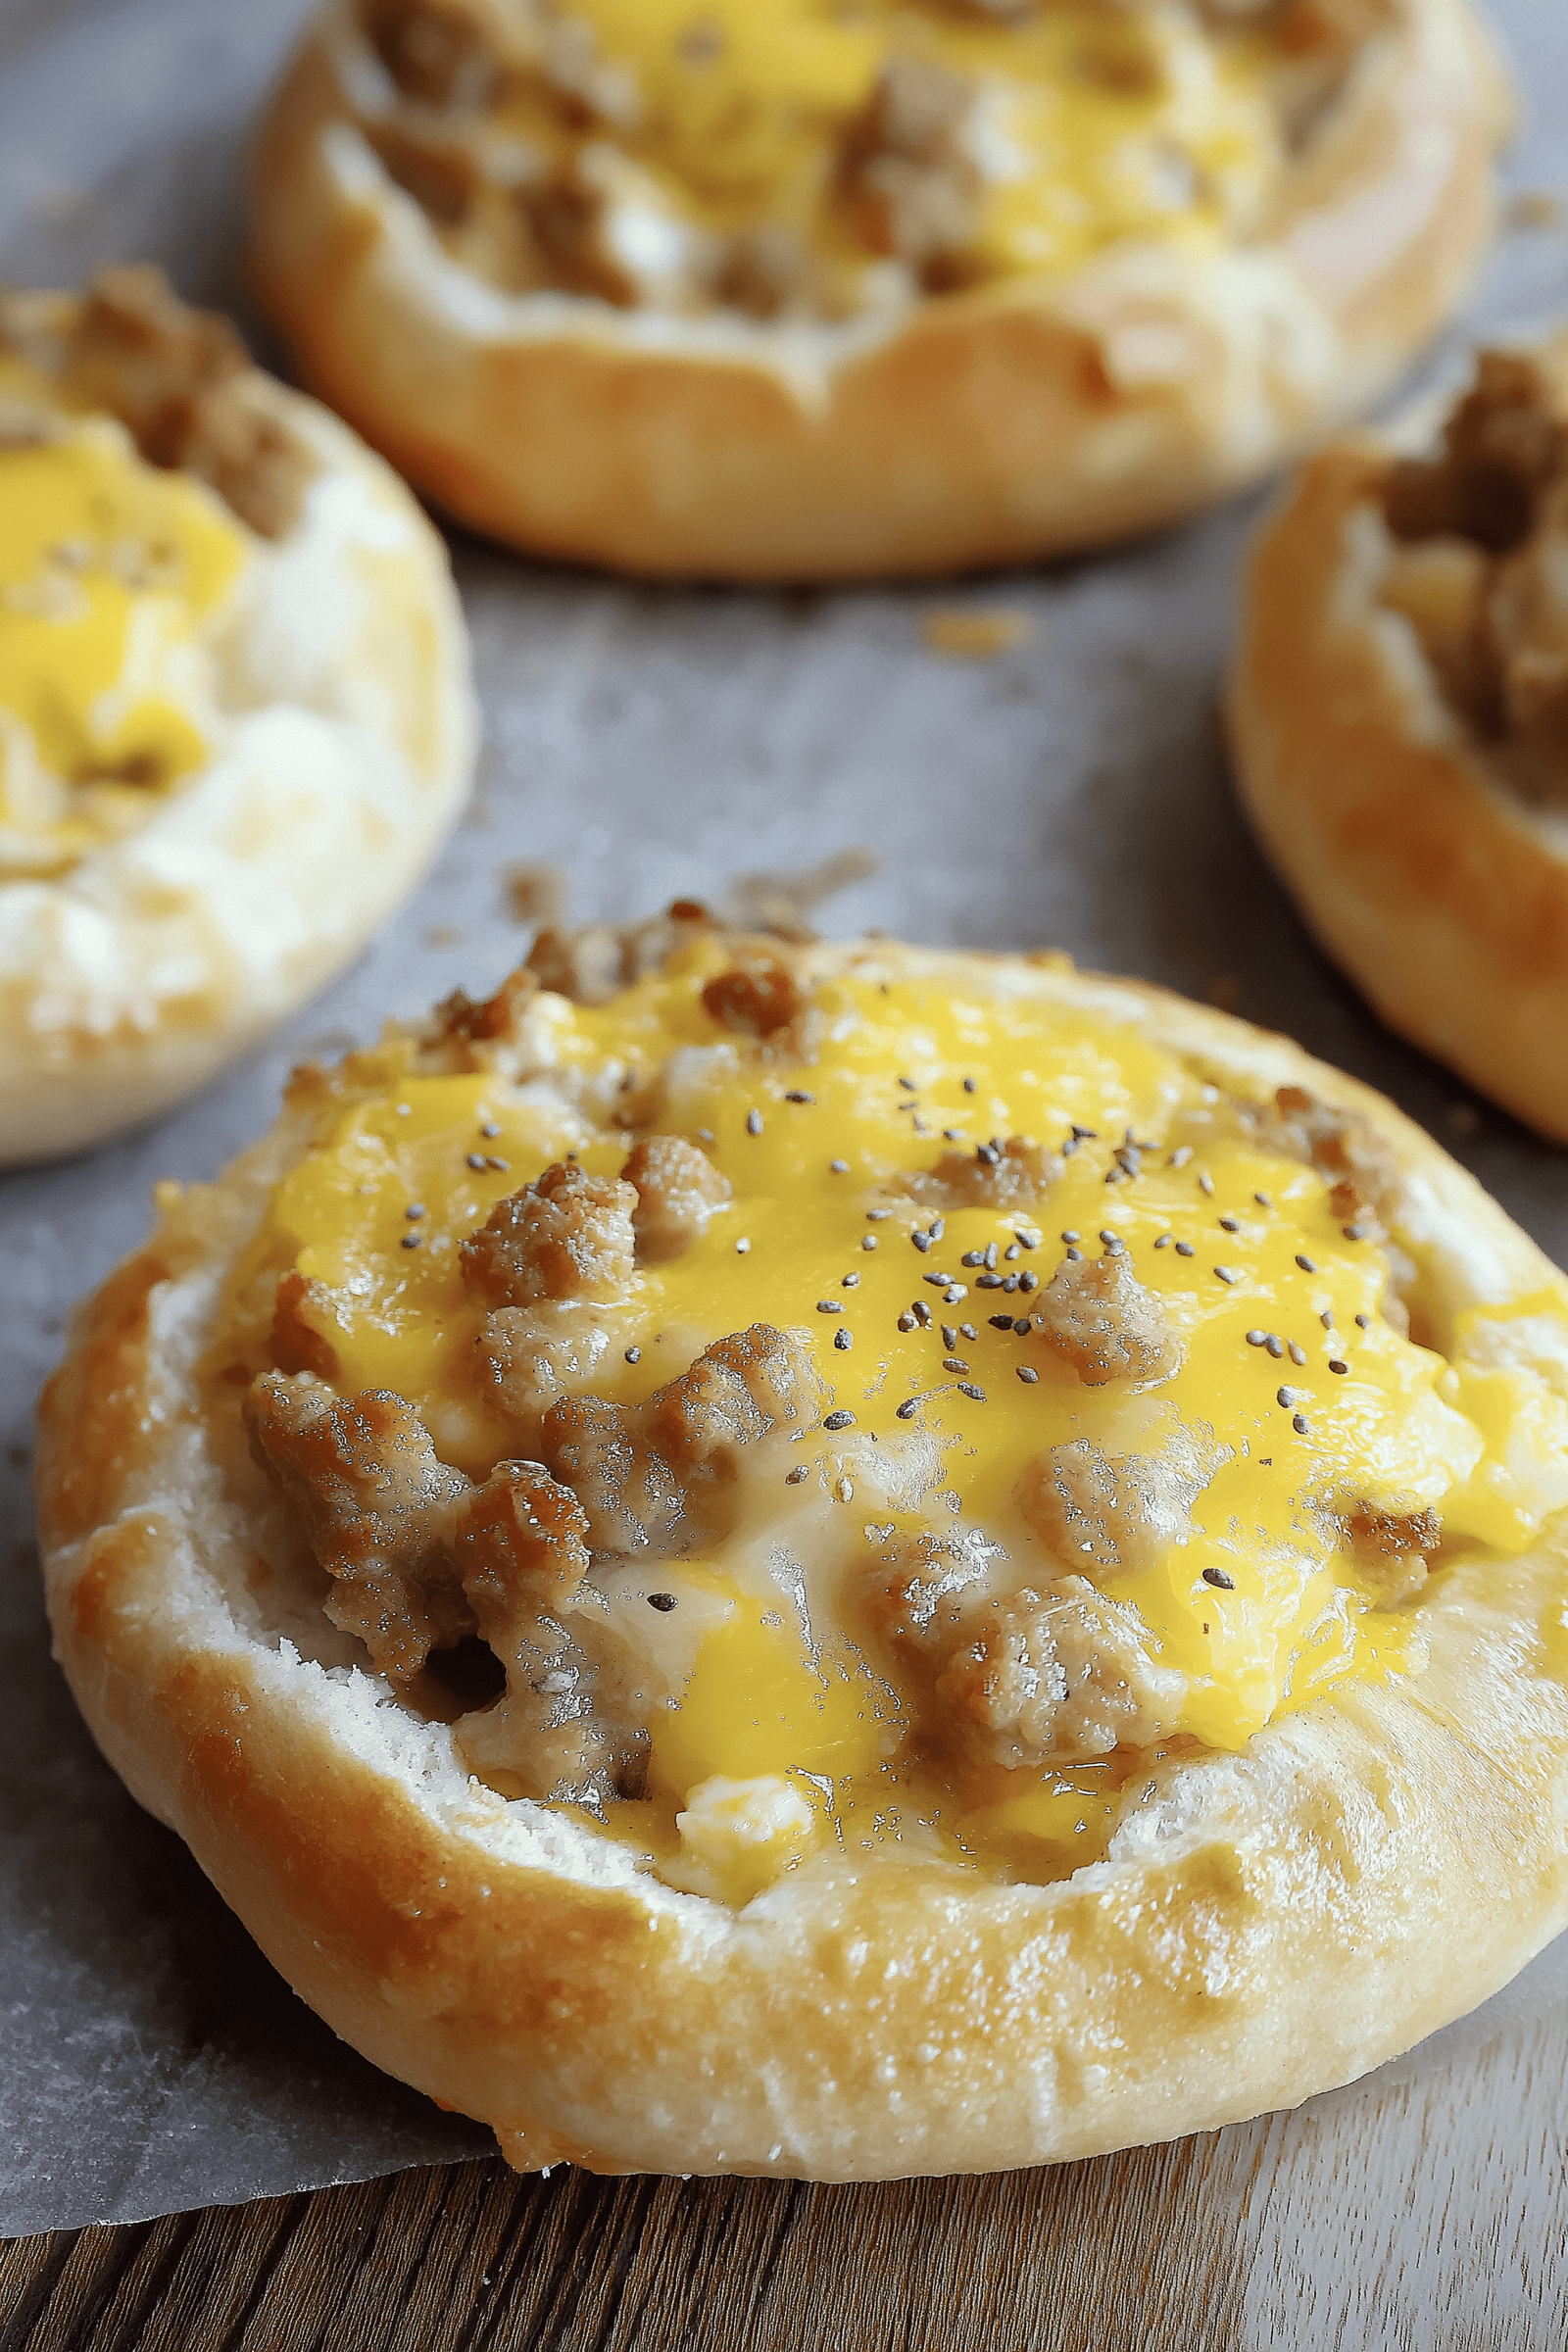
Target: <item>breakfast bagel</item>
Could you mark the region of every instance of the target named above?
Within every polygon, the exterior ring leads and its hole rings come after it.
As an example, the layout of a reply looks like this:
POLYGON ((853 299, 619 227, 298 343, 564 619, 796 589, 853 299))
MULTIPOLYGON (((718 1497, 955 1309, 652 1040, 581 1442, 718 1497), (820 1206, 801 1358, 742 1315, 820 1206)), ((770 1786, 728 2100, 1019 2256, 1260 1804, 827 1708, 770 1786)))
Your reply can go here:
POLYGON ((469 783, 475 737, 466 637, 442 543, 401 482, 328 413, 254 368, 225 320, 185 309, 152 269, 106 270, 84 295, 0 291, 0 1166, 76 1149, 150 1116, 209 1079, 343 966, 410 889, 446 831, 469 783))
POLYGON ((1086 548, 1165 523, 1256 476, 1385 386, 1456 301, 1491 230, 1493 153, 1511 121, 1507 83, 1468 0, 871 0, 851 11, 822 0, 328 0, 308 31, 264 122, 254 164, 253 255, 258 289, 311 383, 422 490, 466 523, 529 550, 654 574, 759 580, 929 573, 1086 548))
POLYGON ((296 1990, 370 2059, 493 2128, 513 2164, 852 2179, 1022 2167, 1222 2125, 1354 2078, 1492 1993, 1568 1918, 1568 1283, 1470 1178, 1379 1096, 1234 1018, 1047 956, 990 956, 727 934, 690 902, 628 933, 547 934, 502 989, 292 1082, 279 1123, 213 1185, 163 1189, 159 1231, 82 1309, 41 1405, 38 1498, 56 1650, 99 1744, 144 1805, 174 1828, 296 1990))
POLYGON ((1385 440, 1362 434, 1314 458, 1260 535, 1247 584, 1228 706, 1240 792, 1265 849, 1321 940, 1395 1027, 1546 1136, 1568 1143, 1568 337, 1535 350, 1482 352, 1473 384, 1435 435, 1429 409, 1385 440))

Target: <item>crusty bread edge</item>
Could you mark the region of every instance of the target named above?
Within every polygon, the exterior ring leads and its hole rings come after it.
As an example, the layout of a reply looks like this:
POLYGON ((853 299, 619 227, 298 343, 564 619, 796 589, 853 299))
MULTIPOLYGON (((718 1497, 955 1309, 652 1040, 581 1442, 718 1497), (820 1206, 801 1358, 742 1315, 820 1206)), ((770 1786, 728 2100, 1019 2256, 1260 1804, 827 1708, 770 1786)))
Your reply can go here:
MULTIPOLYGON (((514 2164, 856 2179, 1009 2168, 1174 2135, 1289 2103, 1360 2074, 1487 1996, 1568 1920, 1567 1525, 1560 1519, 1522 1559, 1448 1570, 1421 1605, 1433 1661, 1419 1680, 1317 1702, 1259 1735, 1241 1755, 1154 1768, 1158 1794, 1124 1819, 1107 1860, 1055 1886, 987 1886, 932 1864, 870 1866, 804 1886, 784 1881, 738 1915, 601 1863, 594 1843, 432 1763, 441 1736, 246 1634, 231 1619, 204 1552, 243 1562, 244 1530, 224 1526, 180 1364, 230 1262, 302 1138, 287 1121, 214 1187, 194 1189, 83 1309, 40 1406, 39 1500, 56 1650, 102 1749, 144 1803, 172 1826, 296 1989, 375 2062, 494 2127, 514 2164)), ((1568 1334, 1568 1292, 1538 1250, 1436 1145, 1386 1102, 1279 1039, 1143 986, 1077 975, 1057 962, 921 956, 882 946, 812 952, 814 962, 1025 990, 1043 1007, 1099 1004, 1252 1096, 1296 1082, 1373 1116, 1408 1177, 1410 1239, 1441 1313, 1547 1291, 1568 1334)))
MULTIPOLYGON (((24 886, 45 903, 28 920, 51 938, 51 969, 34 980, 19 967, 14 948, 0 971, 0 1167, 74 1152, 157 1116, 255 1045, 357 956, 378 925, 404 901, 443 842, 470 788, 478 736, 467 634, 444 543, 393 470, 320 405, 255 370, 243 380, 246 400, 298 437, 326 480, 352 478, 398 527, 396 545, 355 547, 353 561, 377 572, 376 624, 353 648, 386 711, 372 779, 344 764, 307 785, 288 763, 246 771, 250 798, 235 821, 213 815, 207 770, 188 780, 131 842, 91 852, 56 882, 24 886), (313 852, 312 828, 339 848, 343 824, 353 825, 356 855, 330 858, 330 892, 316 891, 309 918, 295 922, 284 954, 270 965, 256 955, 249 913, 258 898, 299 899, 301 874, 321 875, 320 840, 313 852), (72 954, 81 924, 108 925, 114 948, 107 981, 95 953, 72 954), (65 996, 73 1009, 62 1019, 55 1000, 65 996)), ((27 302, 72 309, 72 298, 27 296, 27 302)), ((372 750, 363 726, 356 748, 372 750)))
MULTIPOLYGON (((1494 774, 1458 720, 1447 719, 1405 621, 1378 608, 1359 576, 1353 522, 1372 506, 1391 444, 1364 434, 1323 451, 1304 467, 1258 532, 1246 575, 1226 706, 1238 791, 1263 848, 1328 953, 1349 972, 1387 1022, 1546 1136, 1568 1144, 1568 868, 1563 819, 1538 813, 1494 774)), ((1568 392, 1568 345, 1556 345, 1552 362, 1568 392)))
POLYGON ((1466 0, 1400 0, 1401 20, 1362 60, 1331 129, 1287 175, 1275 215, 1253 244, 1208 262, 1153 247, 1112 252, 1061 282, 1021 280, 915 305, 897 321, 823 356, 819 338, 731 323, 719 337, 565 296, 507 298, 482 289, 445 258, 434 236, 366 149, 353 171, 342 156, 347 0, 332 0, 306 35, 263 124, 253 167, 252 262, 257 289, 312 384, 428 495, 471 526, 539 553, 649 574, 756 580, 930 574, 1082 550, 1172 522, 1263 472, 1377 394, 1454 305, 1494 224, 1492 155, 1512 122, 1512 97, 1494 47, 1466 0), (1150 352, 1162 342, 1182 357, 1150 381, 1150 352))

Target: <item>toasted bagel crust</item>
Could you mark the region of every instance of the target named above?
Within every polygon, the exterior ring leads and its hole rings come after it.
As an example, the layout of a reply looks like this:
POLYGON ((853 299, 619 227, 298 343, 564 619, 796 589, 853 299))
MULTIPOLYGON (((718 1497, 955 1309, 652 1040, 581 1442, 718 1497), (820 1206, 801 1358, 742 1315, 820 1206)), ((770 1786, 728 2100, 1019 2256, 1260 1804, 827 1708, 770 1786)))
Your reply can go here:
MULTIPOLYGON (((1548 1137, 1568 1142, 1568 810, 1532 807, 1500 777, 1466 725, 1448 710, 1402 616, 1380 608, 1357 528, 1375 510, 1392 444, 1361 434, 1311 460, 1260 532, 1250 560, 1227 698, 1238 789, 1265 850, 1327 951, 1348 970, 1387 1022, 1548 1137)), ((1537 355, 1568 416, 1568 339, 1537 355)))
POLYGON ((1396 25, 1369 45, 1330 118, 1283 177, 1270 218, 1254 242, 1202 260, 1152 245, 1114 249, 1061 279, 1024 277, 916 303, 890 324, 816 331, 760 326, 728 315, 695 324, 564 293, 507 296, 459 269, 353 124, 346 91, 363 50, 348 0, 332 0, 304 40, 269 112, 255 155, 252 257, 257 285, 311 383, 421 489, 469 525, 531 550, 649 574, 760 580, 931 573, 1079 550, 1170 522, 1253 478, 1375 395, 1451 308, 1487 241, 1493 220, 1492 154, 1511 122, 1511 93, 1467 0, 1398 0, 1396 25))
MULTIPOLYGON (((1104 1860, 1054 1886, 989 1884, 934 1862, 879 1863, 774 1886, 737 1913, 635 1874, 617 1850, 543 1808, 492 1794, 453 1766, 449 1735, 390 1703, 367 1678, 303 1662, 247 1598, 248 1533, 196 1412, 192 1366, 213 1326, 223 1280, 309 1130, 296 1110, 218 1182, 167 1202, 162 1230, 84 1307, 41 1405, 38 1486, 56 1650, 101 1747, 142 1802, 176 1830, 295 1988, 380 2065, 493 2126, 513 2164, 858 2179, 1022 2166, 1217 2126, 1351 2079, 1487 1996, 1568 1920, 1567 1524, 1561 1515, 1526 1556, 1438 1574, 1420 1607, 1432 1653, 1425 1675, 1383 1688, 1347 1687, 1259 1734, 1239 1753, 1157 1765, 1159 1800, 1125 1818, 1104 1860)), ((1042 1007, 1098 1005, 1250 1096, 1297 1084, 1374 1119, 1406 1177, 1407 1237, 1439 1324, 1470 1304, 1562 1290, 1546 1260, 1460 1168, 1388 1103, 1281 1040, 1144 986, 1078 975, 1056 963, 927 955, 881 946, 808 951, 810 966, 1021 992, 1042 1007)))
MULTIPOLYGON (((301 514, 252 561, 238 641, 223 658, 235 670, 230 735, 130 838, 92 849, 58 878, 0 880, 0 1167, 76 1150, 157 1115, 246 1051, 345 965, 413 887, 457 814, 471 779, 477 725, 466 634, 443 543, 393 472, 320 406, 253 368, 229 393, 293 440, 312 469, 301 514)), ((82 306, 77 296, 16 294, 0 300, 0 325, 27 347, 65 339, 82 306)))

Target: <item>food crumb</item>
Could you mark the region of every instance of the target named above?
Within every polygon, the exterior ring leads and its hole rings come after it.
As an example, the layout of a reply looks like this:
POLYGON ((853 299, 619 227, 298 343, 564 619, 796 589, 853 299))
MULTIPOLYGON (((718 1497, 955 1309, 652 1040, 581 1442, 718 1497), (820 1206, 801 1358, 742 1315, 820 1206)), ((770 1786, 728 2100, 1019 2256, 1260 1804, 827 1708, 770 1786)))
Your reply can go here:
POLYGON ((1524 190, 1516 193, 1509 202, 1506 216, 1509 226, 1527 228, 1544 228, 1558 225, 1564 218, 1564 204, 1560 197, 1548 190, 1524 190))
POLYGON ((1030 617, 1020 610, 1002 608, 979 610, 956 608, 933 608, 922 616, 921 633, 927 649, 951 659, 973 661, 991 661, 1024 643, 1033 631, 1030 617))
POLYGON ((502 873, 503 898, 508 911, 519 924, 532 924, 544 928, 560 928, 565 915, 567 896, 566 878, 560 869, 548 863, 518 862, 507 866, 502 873))

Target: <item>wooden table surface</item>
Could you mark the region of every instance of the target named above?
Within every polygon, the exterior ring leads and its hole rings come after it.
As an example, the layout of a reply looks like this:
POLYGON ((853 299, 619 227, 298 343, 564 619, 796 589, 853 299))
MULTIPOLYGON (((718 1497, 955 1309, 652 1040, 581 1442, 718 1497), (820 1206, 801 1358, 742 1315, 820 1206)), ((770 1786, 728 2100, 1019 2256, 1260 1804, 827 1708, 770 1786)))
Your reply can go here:
POLYGON ((1497 2002, 1374 2077, 1297 2110, 1164 2146, 1015 2175, 848 2187, 759 2180, 598 2180, 570 2169, 520 2180, 495 2158, 120 2229, 96 2228, 15 2241, 0 2253, 0 2352, 1561 2352, 1568 2343, 1568 1947, 1553 1947, 1497 2002))
POLYGON ((1020 2176, 844 2188, 755 2180, 595 2180, 569 2170, 522 2180, 496 2161, 415 2171, 378 2181, 118 2229, 92 2229, 15 2241, 0 2256, 0 2352, 615 2352, 750 2348, 998 2352, 1014 2344, 1031 2352, 1233 2352, 1240 2278, 1235 2238, 1219 2214, 1196 2214, 1188 2184, 1214 2143, 1196 2141, 1020 2176))

